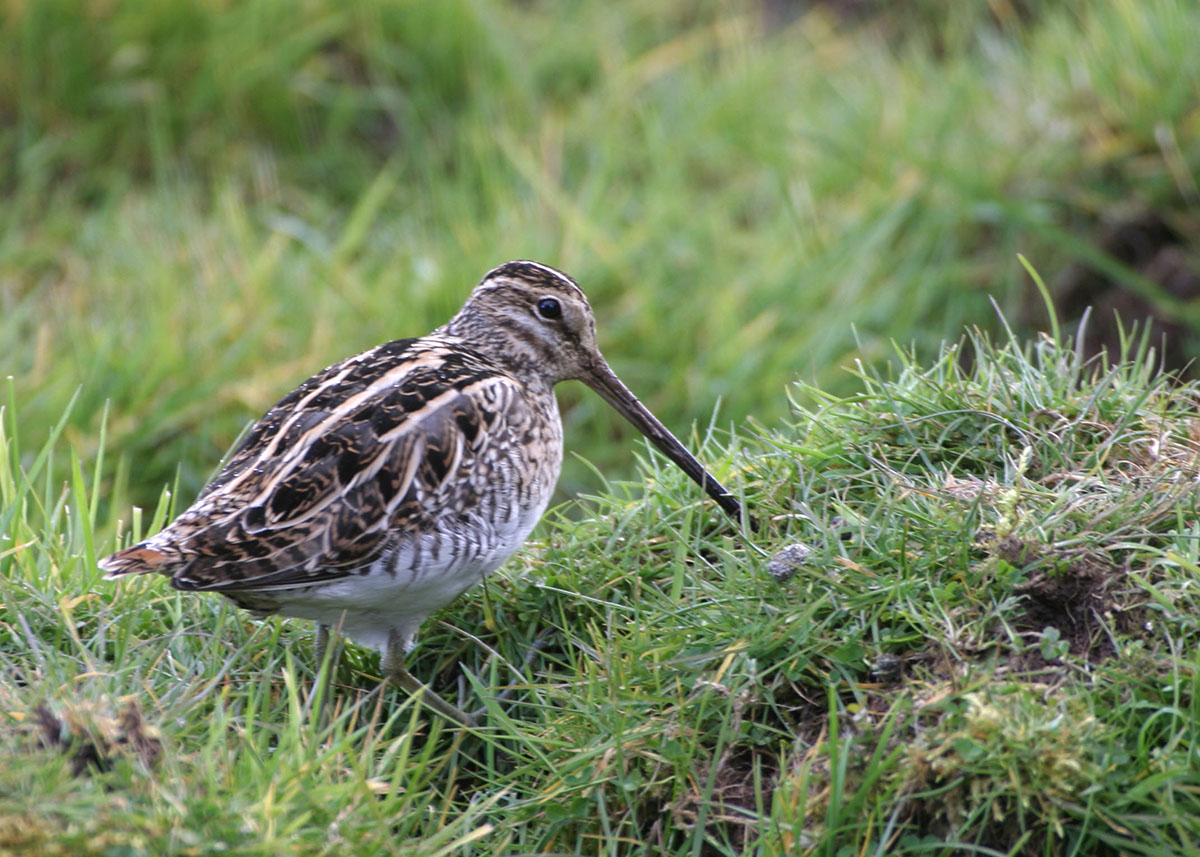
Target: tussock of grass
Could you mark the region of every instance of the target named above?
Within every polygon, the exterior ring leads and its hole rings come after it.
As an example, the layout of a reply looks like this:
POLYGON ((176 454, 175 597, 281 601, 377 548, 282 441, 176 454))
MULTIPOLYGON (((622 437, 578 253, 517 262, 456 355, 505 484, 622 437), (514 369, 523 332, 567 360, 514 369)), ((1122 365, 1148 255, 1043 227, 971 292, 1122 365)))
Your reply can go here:
POLYGON ((571 516, 552 515, 541 536, 500 573, 429 622, 412 666, 443 693, 472 701, 512 685, 512 702, 490 705, 486 728, 470 735, 450 728, 391 691, 373 696, 378 662, 353 646, 335 675, 327 723, 317 720, 310 629, 297 622, 254 623, 219 599, 184 595, 146 578, 118 586, 99 581, 91 557, 111 544, 113 521, 97 521, 90 461, 63 487, 43 477, 50 456, 70 455, 61 439, 27 456, 14 443, 14 406, 6 408, 0 487, 9 516, 0 550, 0 740, 11 763, 0 769, 0 847, 19 853, 350 853, 827 853, 954 854, 1189 853, 1200 834, 1196 753, 1197 675, 1196 387, 1157 374, 1144 342, 1106 360, 1086 360, 1070 341, 993 342, 975 332, 925 366, 898 351, 887 371, 860 366, 858 393, 843 397, 798 384, 789 426, 705 439, 704 458, 743 493, 764 526, 749 546, 682 476, 653 456, 643 461, 641 488, 615 482, 571 516), (79 771, 76 750, 29 741, 29 724, 41 705, 60 713, 133 696, 163 745, 154 765, 126 756, 79 771), (810 550, 792 578, 779 585, 765 572, 769 555, 791 543, 810 550))

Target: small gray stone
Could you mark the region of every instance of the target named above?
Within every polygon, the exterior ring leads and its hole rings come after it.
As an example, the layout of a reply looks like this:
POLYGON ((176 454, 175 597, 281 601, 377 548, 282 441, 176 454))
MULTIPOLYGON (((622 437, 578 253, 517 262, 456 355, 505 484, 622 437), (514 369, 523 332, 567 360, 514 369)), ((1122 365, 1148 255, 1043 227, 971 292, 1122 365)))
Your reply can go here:
POLYGON ((812 548, 804 543, 793 543, 782 548, 771 558, 767 565, 767 572, 778 583, 783 583, 793 577, 798 569, 808 558, 812 552, 812 548))
POLYGON ((871 674, 875 681, 884 684, 895 684, 901 681, 903 677, 903 660, 896 655, 888 653, 881 653, 871 667, 871 674))

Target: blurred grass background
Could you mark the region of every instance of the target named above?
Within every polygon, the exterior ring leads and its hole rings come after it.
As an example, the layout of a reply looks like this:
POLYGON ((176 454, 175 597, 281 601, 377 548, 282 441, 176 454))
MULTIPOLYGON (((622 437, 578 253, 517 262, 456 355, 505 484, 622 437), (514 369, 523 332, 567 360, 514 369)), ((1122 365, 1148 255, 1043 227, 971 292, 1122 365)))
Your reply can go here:
MULTIPOLYGON (((893 339, 926 354, 969 324, 994 324, 990 299, 1027 327, 1043 323, 1016 253, 1023 253, 1051 280, 1068 315, 1094 303, 1101 328, 1114 307, 1135 318, 1153 313, 1178 365, 1194 357, 1200 209, 1200 6, 1186 1, 829 3, 585 0, 579 2, 200 0, 141 2, 9 0, 0 12, 0 373, 12 376, 27 448, 34 448, 78 389, 67 438, 87 458, 108 408, 108 448, 125 462, 106 494, 116 504, 150 504, 177 473, 188 500, 246 424, 296 383, 328 363, 387 339, 421 334, 445 320, 486 269, 525 256, 560 266, 581 280, 597 311, 602 346, 619 374, 677 432, 716 423, 775 422, 787 412, 785 386, 797 377, 836 392, 854 381, 841 367, 888 357, 893 339)), ((596 399, 564 387, 568 445, 612 477, 631 474, 630 431, 596 399)), ((563 489, 595 488, 596 476, 569 460, 563 489)))

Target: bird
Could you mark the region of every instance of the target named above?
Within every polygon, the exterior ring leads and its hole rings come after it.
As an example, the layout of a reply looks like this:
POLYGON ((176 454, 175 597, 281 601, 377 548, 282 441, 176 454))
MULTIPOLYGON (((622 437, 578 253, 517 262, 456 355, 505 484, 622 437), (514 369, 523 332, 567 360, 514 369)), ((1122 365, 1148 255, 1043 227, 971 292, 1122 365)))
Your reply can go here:
POLYGON ((160 532, 98 561, 108 580, 145 572, 165 575, 176 590, 218 593, 261 618, 273 614, 316 621, 318 661, 322 660, 333 626, 354 642, 380 651, 383 676, 447 718, 472 727, 476 717, 443 700, 408 672, 404 660, 424 619, 496 570, 527 539, 552 497, 563 458, 563 433, 554 386, 572 378, 588 385, 739 522, 742 505, 627 388, 598 349, 593 311, 575 279, 548 265, 522 259, 489 270, 450 321, 425 336, 388 342, 325 368, 286 395, 261 418, 193 503, 160 532))

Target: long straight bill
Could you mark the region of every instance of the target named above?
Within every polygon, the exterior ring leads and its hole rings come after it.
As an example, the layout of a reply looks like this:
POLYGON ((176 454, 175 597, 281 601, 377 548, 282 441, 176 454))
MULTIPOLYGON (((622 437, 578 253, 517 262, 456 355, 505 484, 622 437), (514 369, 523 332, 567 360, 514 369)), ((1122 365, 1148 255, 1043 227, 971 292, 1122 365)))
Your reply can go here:
POLYGON ((674 462, 733 518, 740 523, 742 508, 740 502, 711 475, 703 466, 663 424, 646 408, 619 379, 605 363, 599 362, 584 381, 643 434, 665 455, 674 462))

